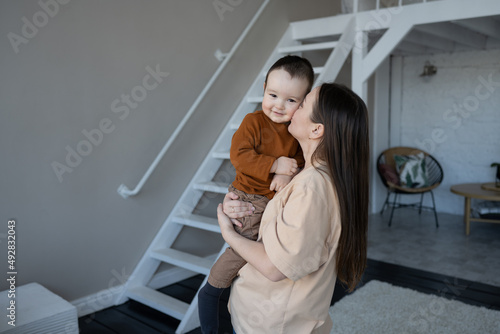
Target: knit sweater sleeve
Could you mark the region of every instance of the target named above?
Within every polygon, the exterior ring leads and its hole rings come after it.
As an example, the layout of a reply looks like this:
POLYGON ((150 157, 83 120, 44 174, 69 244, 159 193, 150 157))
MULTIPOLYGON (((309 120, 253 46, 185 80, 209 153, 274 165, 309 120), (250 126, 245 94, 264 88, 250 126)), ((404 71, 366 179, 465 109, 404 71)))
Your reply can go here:
POLYGON ((244 119, 238 129, 233 136, 231 144, 230 155, 231 162, 236 170, 246 175, 264 182, 268 180, 271 168, 276 158, 268 155, 258 153, 258 148, 261 144, 261 126, 263 125, 258 122, 258 118, 252 114, 248 114, 244 119))

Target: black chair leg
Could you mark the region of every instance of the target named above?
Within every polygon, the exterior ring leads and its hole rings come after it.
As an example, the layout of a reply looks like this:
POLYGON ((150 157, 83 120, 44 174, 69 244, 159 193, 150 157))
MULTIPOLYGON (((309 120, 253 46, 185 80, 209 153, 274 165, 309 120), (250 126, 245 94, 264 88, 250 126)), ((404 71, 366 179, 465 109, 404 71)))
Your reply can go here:
POLYGON ((388 191, 387 194, 384 204, 380 212, 381 216, 382 215, 384 211, 386 206, 388 206, 389 197, 390 195, 390 191, 388 191))
POLYGON ((419 208, 419 216, 421 213, 422 209, 423 197, 424 193, 422 193, 421 196, 419 208))
POLYGON ((390 217, 388 225, 389 227, 391 226, 394 210, 396 206, 396 203, 398 194, 396 192, 394 195, 394 199, 392 208, 390 217))
POLYGON ((430 191, 432 199, 433 205, 433 209, 435 217, 436 224, 436 228, 440 227, 439 226, 438 222, 438 218, 436 210, 435 202, 433 193, 434 192, 430 191))

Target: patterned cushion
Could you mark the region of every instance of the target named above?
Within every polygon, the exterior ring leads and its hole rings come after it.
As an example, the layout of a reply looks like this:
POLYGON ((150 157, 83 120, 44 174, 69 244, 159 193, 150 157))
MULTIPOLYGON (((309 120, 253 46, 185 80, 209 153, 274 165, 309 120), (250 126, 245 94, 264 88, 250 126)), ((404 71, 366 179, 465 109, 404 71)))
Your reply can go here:
POLYGON ((428 186, 428 177, 426 165, 425 160, 425 155, 422 153, 415 155, 394 155, 394 159, 397 170, 399 174, 400 185, 411 188, 419 188, 428 186))
POLYGON ((396 169, 392 165, 386 164, 380 164, 378 167, 380 173, 387 182, 390 182, 396 185, 400 185, 399 175, 398 174, 396 169))

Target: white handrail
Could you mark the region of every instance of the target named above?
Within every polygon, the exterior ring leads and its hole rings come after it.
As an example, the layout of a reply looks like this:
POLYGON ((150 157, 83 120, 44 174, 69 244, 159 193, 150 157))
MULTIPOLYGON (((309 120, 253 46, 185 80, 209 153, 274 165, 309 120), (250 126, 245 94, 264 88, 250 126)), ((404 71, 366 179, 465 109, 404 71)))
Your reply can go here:
POLYGON ((189 119, 203 99, 208 91, 232 57, 235 52, 257 20, 270 0, 264 0, 264 1, 258 10, 241 35, 233 46, 230 51, 225 57, 223 61, 202 91, 189 110, 181 121, 164 146, 150 166, 139 182, 133 190, 130 190, 126 185, 122 184, 117 189, 118 193, 124 198, 138 194, 165 154, 171 145, 183 128, 189 119))

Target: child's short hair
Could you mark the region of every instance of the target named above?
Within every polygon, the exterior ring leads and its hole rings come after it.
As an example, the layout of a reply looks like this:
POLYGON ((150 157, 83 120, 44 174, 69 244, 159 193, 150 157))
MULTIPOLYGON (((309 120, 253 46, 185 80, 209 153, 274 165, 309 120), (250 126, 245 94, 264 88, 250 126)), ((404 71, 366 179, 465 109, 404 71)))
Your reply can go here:
POLYGON ((307 80, 308 84, 308 88, 307 93, 311 90, 314 80, 314 72, 311 63, 305 58, 293 55, 288 55, 281 58, 274 63, 269 70, 266 75, 265 82, 267 84, 268 77, 271 72, 278 69, 282 69, 289 73, 292 78, 296 78, 295 77, 307 80))

